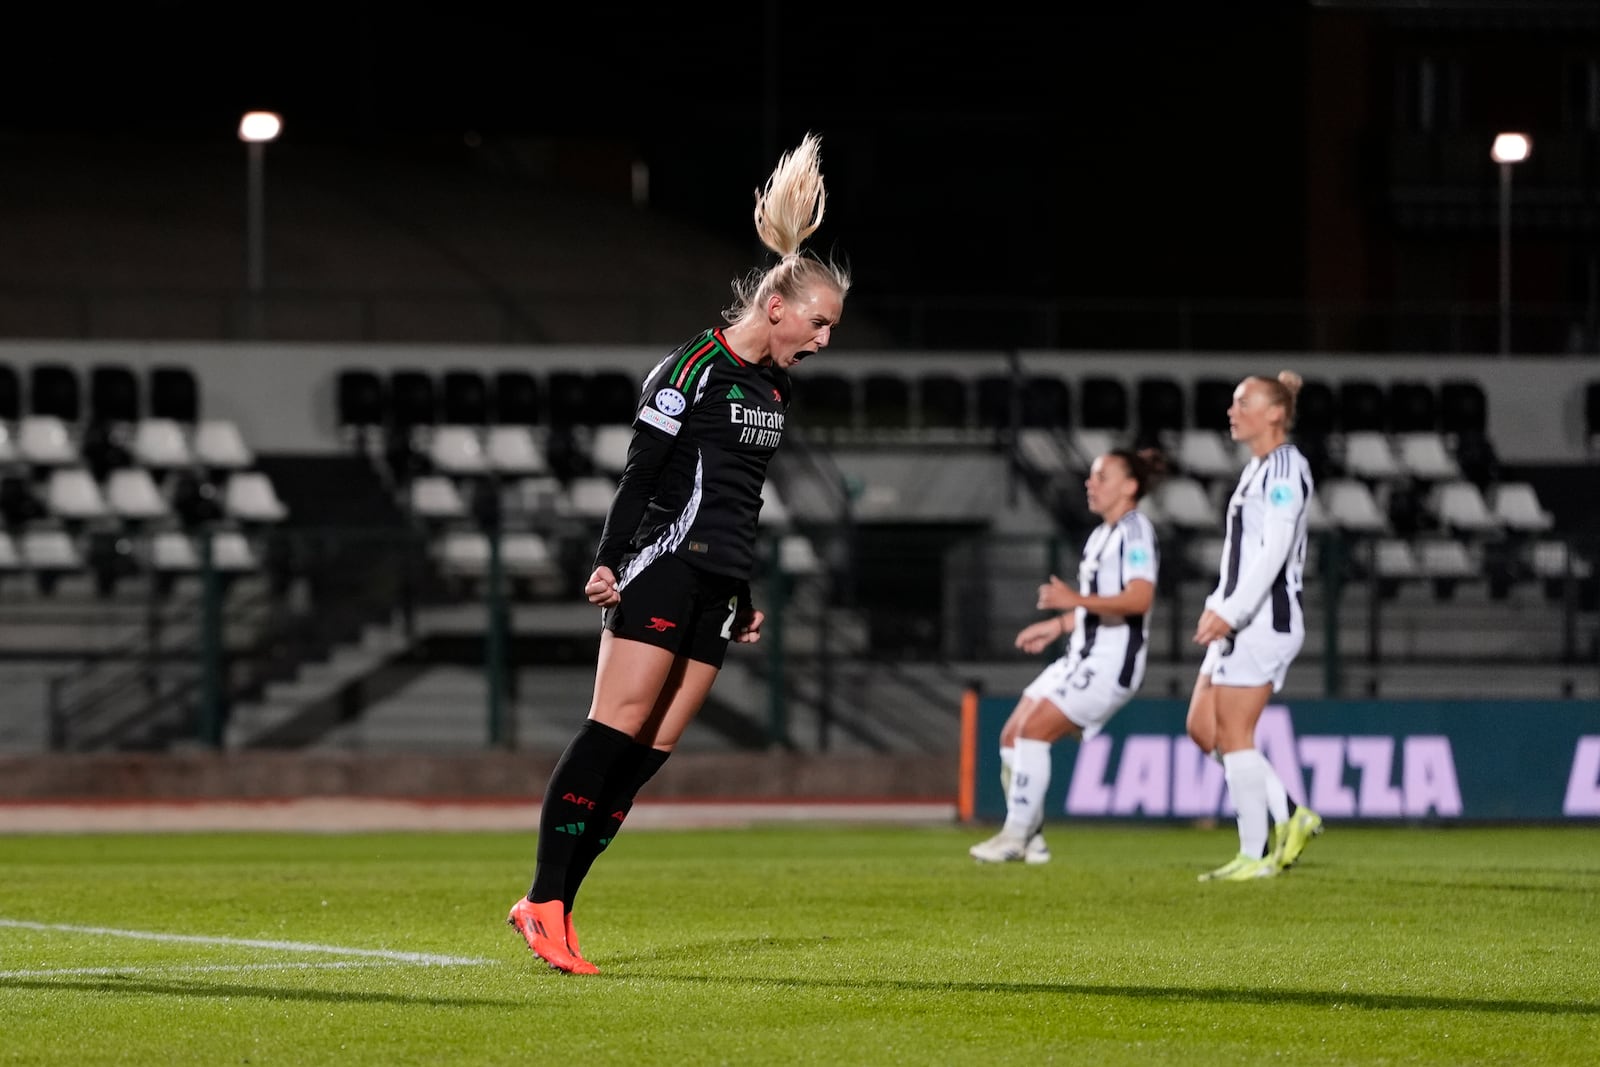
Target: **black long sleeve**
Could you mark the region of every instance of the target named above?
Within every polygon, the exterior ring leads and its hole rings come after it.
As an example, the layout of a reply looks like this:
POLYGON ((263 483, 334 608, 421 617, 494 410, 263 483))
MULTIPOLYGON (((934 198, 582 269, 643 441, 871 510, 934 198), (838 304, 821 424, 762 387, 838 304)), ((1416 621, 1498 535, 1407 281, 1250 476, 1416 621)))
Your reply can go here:
POLYGON ((658 478, 674 448, 676 440, 648 429, 635 428, 622 474, 602 531, 595 558, 595 567, 604 566, 616 573, 630 548, 656 487, 658 478))

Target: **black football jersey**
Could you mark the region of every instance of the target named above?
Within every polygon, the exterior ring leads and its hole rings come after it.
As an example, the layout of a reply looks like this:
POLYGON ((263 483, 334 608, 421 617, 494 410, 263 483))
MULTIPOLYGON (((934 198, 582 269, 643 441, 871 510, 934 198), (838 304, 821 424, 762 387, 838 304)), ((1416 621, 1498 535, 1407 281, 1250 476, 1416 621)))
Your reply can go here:
POLYGON ((672 352, 646 376, 639 401, 628 462, 606 524, 596 562, 616 569, 629 548, 643 554, 675 553, 690 564, 715 573, 748 578, 753 570, 758 518, 768 463, 782 440, 791 397, 789 377, 782 369, 747 362, 728 346, 720 329, 712 329, 672 352))

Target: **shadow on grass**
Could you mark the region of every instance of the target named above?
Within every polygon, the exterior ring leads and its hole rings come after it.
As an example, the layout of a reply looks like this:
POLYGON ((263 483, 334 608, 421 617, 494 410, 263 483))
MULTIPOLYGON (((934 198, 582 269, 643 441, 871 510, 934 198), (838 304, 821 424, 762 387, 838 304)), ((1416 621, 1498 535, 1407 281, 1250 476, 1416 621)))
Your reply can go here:
MULTIPOLYGON (((1246 988, 1118 985, 1063 982, 947 982, 898 979, 866 980, 800 978, 761 974, 727 975, 631 971, 614 977, 739 986, 782 986, 797 989, 855 989, 958 994, 1058 994, 1068 996, 1126 998, 1158 1001, 1328 1008, 1352 1008, 1376 1011, 1446 1011, 1488 1013, 1600 1016, 1600 1002, 1568 1002, 1373 993, 1347 991, 1254 989, 1246 988)), ((760 938, 718 943, 707 950, 812 949, 832 939, 760 938)), ((652 955, 611 960, 611 966, 648 965, 658 958, 652 955)))

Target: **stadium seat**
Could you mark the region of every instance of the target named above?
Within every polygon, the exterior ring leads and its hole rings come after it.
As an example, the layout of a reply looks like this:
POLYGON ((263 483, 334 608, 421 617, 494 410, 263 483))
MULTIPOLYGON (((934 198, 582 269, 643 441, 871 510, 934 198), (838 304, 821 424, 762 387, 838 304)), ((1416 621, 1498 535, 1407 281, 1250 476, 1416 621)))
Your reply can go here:
POLYGON ((1185 424, 1183 389, 1175 379, 1158 376, 1148 376, 1139 379, 1135 385, 1136 405, 1138 418, 1137 439, 1141 444, 1156 445, 1182 430, 1185 424))
POLYGON ((89 421, 101 424, 132 424, 140 418, 140 400, 137 379, 132 368, 124 364, 98 364, 89 369, 89 421))
POLYGON ((45 484, 45 504, 50 514, 68 522, 82 522, 104 518, 111 514, 110 508, 99 485, 86 468, 63 466, 52 469, 45 484))
POLYGON ((359 431, 381 427, 386 423, 388 392, 384 381, 375 371, 359 368, 348 368, 339 372, 336 381, 337 422, 341 429, 359 431))
POLYGON ((1392 433, 1399 434, 1436 431, 1438 427, 1437 401, 1433 389, 1425 382, 1414 380, 1396 380, 1389 384, 1387 400, 1389 415, 1389 428, 1392 433))
POLYGON ((1016 444, 1018 457, 1028 469, 1050 477, 1075 469, 1070 457, 1056 431, 1039 427, 1025 427, 1018 431, 1016 444))
POLYGON ((1454 538, 1431 537, 1419 539, 1415 544, 1419 572, 1423 577, 1435 580, 1438 596, 1446 599, 1457 583, 1483 577, 1482 567, 1464 543, 1454 538))
POLYGON ((1325 382, 1314 379, 1305 379, 1296 400, 1296 408, 1294 432, 1297 439, 1322 438, 1335 433, 1338 422, 1336 398, 1333 389, 1325 382))
POLYGON ((819 372, 795 376, 796 399, 794 410, 804 431, 823 431, 852 428, 855 424, 856 413, 855 390, 852 380, 838 374, 819 372))
POLYGON ((1101 429, 1123 431, 1129 429, 1129 412, 1126 386, 1118 379, 1091 375, 1083 380, 1081 386, 1081 425, 1089 429, 1101 429))
POLYGON ((222 507, 226 515, 242 522, 259 523, 275 523, 283 521, 287 516, 288 512, 267 474, 257 471, 237 471, 229 476, 224 487, 222 507))
POLYGON ((199 418, 199 390, 194 372, 187 367, 174 365, 160 365, 151 368, 147 374, 148 416, 171 419, 183 424, 195 424, 199 418))
POLYGON ((929 374, 922 377, 918 384, 918 400, 921 426, 925 428, 964 430, 969 426, 969 390, 966 381, 949 374, 929 374))
POLYGON ((809 537, 802 534, 791 534, 780 538, 778 553, 778 568, 782 573, 794 576, 804 576, 822 573, 825 569, 824 565, 809 537))
POLYGON ((17 447, 15 432, 10 423, 0 420, 0 467, 7 467, 17 462, 20 457, 17 447))
POLYGON ((1218 377, 1201 376, 1194 381, 1191 393, 1190 425, 1195 428, 1224 434, 1228 432, 1227 412, 1232 403, 1232 396, 1238 382, 1218 377))
POLYGON ((595 426, 630 426, 639 412, 641 397, 641 383, 622 371, 602 370, 594 372, 590 379, 586 423, 595 426))
POLYGON ((192 449, 196 461, 210 470, 235 470, 248 468, 255 463, 254 452, 244 441, 235 423, 225 419, 204 419, 199 422, 195 430, 192 449))
POLYGON ((489 466, 498 473, 512 476, 545 475, 549 470, 543 451, 536 440, 531 426, 518 423, 493 425, 487 429, 484 450, 489 466))
POLYGON ((1421 577, 1423 573, 1417 554, 1411 543, 1400 538, 1383 538, 1373 544, 1372 566, 1376 576, 1387 581, 1406 581, 1421 577))
POLYGON ((1348 379, 1340 382, 1337 393, 1337 407, 1339 414, 1339 428, 1347 434, 1358 432, 1383 432, 1387 430, 1388 416, 1383 389, 1375 381, 1363 379, 1348 379))
POLYGON ((602 424, 595 428, 590 448, 591 459, 597 472, 619 478, 625 467, 634 432, 630 425, 602 424))
POLYGON ((490 466, 479 431, 471 425, 447 423, 437 427, 429 438, 427 446, 429 460, 435 470, 443 474, 459 476, 484 474, 490 466))
POLYGON ((1546 532, 1554 526, 1553 515, 1541 505, 1534 486, 1527 482, 1507 482, 1494 486, 1490 494, 1490 511, 1507 529, 1523 533, 1546 532))
POLYGON ((1419 431, 1400 434, 1395 441, 1396 459, 1403 472, 1423 481, 1430 482, 1454 480, 1461 477, 1461 470, 1455 459, 1451 456, 1442 433, 1419 431))
POLYGON ((493 379, 493 414, 495 423, 504 426, 531 426, 539 424, 541 417, 541 391, 537 380, 530 372, 506 369, 495 372, 493 379))
POLYGON ((147 469, 135 466, 111 470, 105 484, 104 493, 109 509, 124 520, 142 522, 166 518, 171 514, 170 506, 147 469))
POLYGON ((1316 494, 1322 501, 1329 520, 1338 528, 1356 533, 1371 534, 1386 532, 1390 523, 1366 484, 1354 478, 1344 478, 1331 481, 1317 488, 1316 494))
POLYGON ((444 372, 441 384, 441 400, 440 421, 445 425, 480 426, 488 422, 489 412, 488 385, 484 375, 476 370, 454 368, 444 372))
POLYGON ((1487 402, 1483 387, 1475 381, 1461 380, 1449 380, 1441 383, 1439 391, 1440 421, 1440 430, 1447 434, 1459 435, 1470 434, 1483 434, 1487 432, 1487 402))
POLYGON ((1241 470, 1237 452, 1225 433, 1211 429, 1189 428, 1177 432, 1176 460, 1179 468, 1194 477, 1206 480, 1236 478, 1241 470))
POLYGON ((80 571, 83 566, 83 558, 73 537, 65 530, 58 527, 34 527, 24 531, 18 543, 19 555, 28 570, 48 574, 80 571))
POLYGON ((1347 476, 1373 481, 1385 481, 1398 478, 1404 473, 1389 437, 1378 431, 1361 430, 1348 432, 1345 437, 1343 468, 1347 476))
POLYGON ((435 426, 438 414, 436 392, 433 378, 425 371, 401 369, 392 371, 389 376, 389 425, 392 431, 399 433, 435 426))
POLYGON ((1221 515, 1199 481, 1193 478, 1178 474, 1165 479, 1153 493, 1155 506, 1168 522, 1180 528, 1188 530, 1215 530, 1221 527, 1221 515))
POLYGON ((548 403, 549 421, 552 426, 569 428, 589 424, 588 376, 583 373, 571 370, 555 370, 548 377, 548 403))
POLYGON ((21 570, 23 566, 23 562, 15 541, 10 532, 5 530, 0 530, 0 576, 21 570))
POLYGON ((81 462, 78 444, 69 432, 66 422, 58 416, 46 414, 31 414, 23 417, 18 428, 16 446, 19 457, 26 462, 39 467, 51 467, 77 464, 81 462))
POLYGON ((135 424, 129 450, 135 462, 157 471, 167 471, 194 465, 194 456, 190 443, 180 424, 174 420, 165 418, 143 418, 135 424))
POLYGON ((22 528, 35 519, 43 517, 47 514, 44 504, 34 489, 31 479, 25 476, 8 474, 0 477, 0 519, 8 529, 14 530, 22 528))
POLYGON ((1119 433, 1108 429, 1090 429, 1081 427, 1068 431, 1067 438, 1071 452, 1069 467, 1075 471, 1086 472, 1091 468, 1094 459, 1115 449, 1119 443, 1119 433))
POLYGON ((22 415, 21 379, 15 367, 7 363, 0 363, 0 424, 17 422, 22 415))
POLYGON ((1021 406, 1021 426, 1026 427, 1066 430, 1072 424, 1071 411, 1071 391, 1068 383, 1053 375, 1038 374, 1027 377, 1022 383, 1021 406))
POLYGON ((769 478, 763 484, 761 493, 762 505, 758 518, 759 525, 763 527, 776 528, 786 528, 790 523, 792 517, 778 490, 769 478))
POLYGON ((901 375, 883 372, 873 372, 864 376, 861 383, 862 408, 864 425, 869 432, 882 431, 902 431, 910 428, 912 419, 910 382, 901 375))
POLYGON ((1476 485, 1463 479, 1436 484, 1431 492, 1428 508, 1436 517, 1442 527, 1460 534, 1482 535, 1500 531, 1501 523, 1487 505, 1476 485))
POLYGON ((409 506, 413 514, 428 520, 456 519, 465 517, 468 513, 466 501, 456 484, 451 478, 443 475, 421 475, 411 481, 409 489, 409 506))
MULTIPOLYGON (((1015 397, 1016 389, 1013 377, 1009 374, 992 373, 980 376, 976 382, 975 393, 977 425, 982 429, 990 430, 1011 428, 1013 421, 1013 405, 1014 399, 1020 408, 1020 397, 1015 397)), ((1020 410, 1016 416, 1020 420, 1020 410)))
POLYGON ((41 363, 33 366, 30 372, 28 409, 31 414, 51 416, 70 426, 76 426, 81 415, 79 378, 75 369, 70 365, 62 363, 41 363))
POLYGON ((568 487, 561 503, 562 510, 568 515, 589 521, 603 520, 606 516, 616 492, 616 481, 610 477, 602 475, 591 475, 575 478, 568 487))

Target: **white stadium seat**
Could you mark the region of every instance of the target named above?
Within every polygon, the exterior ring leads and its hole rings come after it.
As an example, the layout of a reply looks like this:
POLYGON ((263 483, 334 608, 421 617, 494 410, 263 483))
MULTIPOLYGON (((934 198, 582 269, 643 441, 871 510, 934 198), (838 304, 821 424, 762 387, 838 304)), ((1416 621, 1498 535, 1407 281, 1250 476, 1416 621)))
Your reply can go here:
POLYGON ((287 508, 279 498, 271 481, 266 474, 258 471, 238 471, 229 476, 224 491, 224 511, 229 517, 248 522, 278 522, 287 517, 287 508))
POLYGON ((151 520, 167 517, 171 511, 169 503, 161 493, 149 471, 141 466, 114 469, 108 476, 105 488, 105 496, 111 510, 124 519, 135 520, 151 520))
POLYGON ((591 457, 597 469, 608 475, 619 476, 625 468, 628 451, 634 433, 630 426, 614 425, 602 425, 595 428, 591 445, 591 457))
POLYGON ((1445 481, 1461 478, 1461 471, 1455 460, 1449 453, 1442 435, 1435 433, 1408 433, 1398 436, 1396 454, 1403 472, 1425 481, 1445 481))
POLYGON ((1452 530, 1472 534, 1485 534, 1499 530, 1500 522, 1489 509, 1476 485, 1463 479, 1437 485, 1432 492, 1430 509, 1444 526, 1452 530))
POLYGON ((1204 479, 1237 477, 1241 469, 1236 449, 1224 435, 1215 431, 1189 428, 1181 431, 1178 438, 1177 460, 1180 467, 1189 474, 1204 479))
POLYGON ((65 530, 49 528, 30 528, 23 532, 19 548, 21 557, 29 569, 37 571, 74 571, 80 569, 84 562, 72 537, 65 530))
POLYGON ((519 425, 497 425, 489 428, 486 435, 485 452, 488 463, 494 470, 504 474, 521 476, 547 474, 549 469, 543 452, 530 429, 519 425))
POLYGON ((1555 522, 1551 513, 1543 508, 1532 485, 1526 482, 1508 482, 1495 486, 1490 494, 1492 514, 1507 528, 1521 532, 1542 532, 1550 530, 1555 522))
POLYGON ((448 477, 441 475, 427 475, 414 478, 411 484, 409 496, 411 510, 419 516, 432 519, 456 518, 464 516, 467 512, 466 503, 454 482, 448 477))
POLYGON ((1162 482, 1152 495, 1156 499, 1161 515, 1172 524, 1185 529, 1215 530, 1220 527, 1221 517, 1198 480, 1182 475, 1175 475, 1162 482))
POLYGON ((1366 484, 1353 478, 1333 479, 1316 490, 1316 495, 1322 498, 1330 521, 1341 529, 1361 533, 1379 533, 1387 530, 1389 525, 1387 517, 1377 503, 1371 491, 1366 484))
POLYGON ((50 472, 45 494, 47 509, 61 519, 85 521, 107 517, 111 512, 100 487, 88 470, 82 467, 57 467, 50 472))
POLYGON ((30 415, 24 417, 19 424, 16 445, 19 456, 27 462, 42 466, 68 466, 82 462, 76 443, 63 420, 53 416, 30 415))
POLYGON ((130 450, 136 462, 159 471, 190 466, 195 462, 193 452, 181 426, 176 420, 163 418, 144 418, 135 424, 130 450))
POLYGON ((489 469, 490 464, 477 430, 471 426, 446 424, 436 427, 428 442, 429 457, 435 469, 445 474, 458 475, 482 474, 489 469))
POLYGON ((209 468, 234 470, 248 468, 255 463, 254 453, 244 441, 235 423, 229 420, 217 419, 207 419, 200 422, 195 430, 193 451, 197 460, 209 468))
POLYGON ((1348 476, 1375 481, 1383 481, 1400 477, 1404 473, 1389 439, 1384 434, 1373 431, 1353 431, 1345 437, 1343 467, 1348 476))

